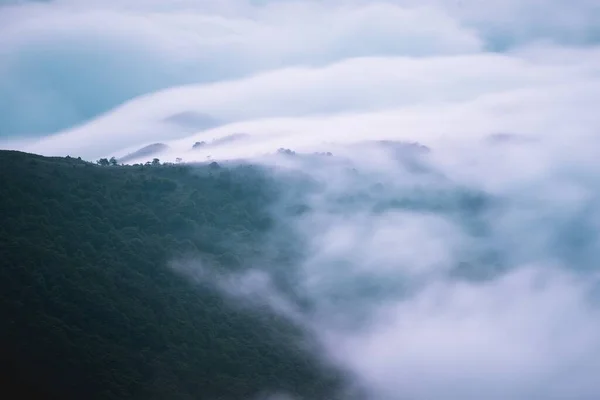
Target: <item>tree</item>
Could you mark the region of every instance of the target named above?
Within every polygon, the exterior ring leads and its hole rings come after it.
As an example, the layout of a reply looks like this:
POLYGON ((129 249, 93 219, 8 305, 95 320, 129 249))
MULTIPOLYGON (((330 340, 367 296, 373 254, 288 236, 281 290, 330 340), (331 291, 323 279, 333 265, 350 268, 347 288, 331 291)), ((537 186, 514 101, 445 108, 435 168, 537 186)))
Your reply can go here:
POLYGON ((107 166, 111 164, 107 158, 100 158, 96 163, 101 166, 107 166))
POLYGON ((158 158, 154 158, 152 161, 152 165, 155 166, 156 166, 160 165, 160 160, 158 158))
POLYGON ((110 165, 114 166, 118 165, 117 159, 115 157, 111 157, 109 161, 110 165))
POLYGON ((281 148, 279 148, 277 152, 280 154, 291 156, 296 154, 293 150, 289 149, 281 148))

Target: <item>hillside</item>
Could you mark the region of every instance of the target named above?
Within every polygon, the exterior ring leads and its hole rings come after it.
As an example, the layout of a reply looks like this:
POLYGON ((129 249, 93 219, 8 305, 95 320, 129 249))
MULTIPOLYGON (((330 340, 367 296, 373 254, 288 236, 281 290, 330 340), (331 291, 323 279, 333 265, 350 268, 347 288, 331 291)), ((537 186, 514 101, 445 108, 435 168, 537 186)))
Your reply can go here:
POLYGON ((119 399, 250 399, 268 392, 286 392, 305 399, 331 399, 342 383, 340 373, 320 364, 306 348, 306 339, 299 328, 265 311, 255 312, 226 301, 211 285, 198 285, 173 272, 169 265, 176 260, 207 260, 219 270, 240 270, 256 259, 285 263, 285 248, 266 253, 260 244, 273 222, 264 208, 277 198, 277 188, 257 166, 184 166, 178 165, 100 166, 72 158, 49 158, 17 152, 0 151, 0 261, 0 311, 4 390, 16 389, 19 398, 31 395, 40 398, 119 399))

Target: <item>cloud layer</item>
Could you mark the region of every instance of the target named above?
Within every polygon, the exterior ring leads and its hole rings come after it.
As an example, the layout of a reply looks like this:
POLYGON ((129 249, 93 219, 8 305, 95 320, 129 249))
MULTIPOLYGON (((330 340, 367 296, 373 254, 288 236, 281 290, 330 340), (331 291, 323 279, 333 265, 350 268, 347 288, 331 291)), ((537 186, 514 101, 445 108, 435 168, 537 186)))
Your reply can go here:
MULTIPOLYGON (((597 157, 586 154, 582 146, 573 146, 572 162, 552 142, 514 143, 482 142, 476 148, 447 149, 417 154, 396 152, 386 144, 337 149, 332 157, 279 156, 262 160, 282 171, 275 175, 290 191, 272 211, 284 227, 293 229, 303 247, 303 256, 294 266, 293 290, 278 288, 276 266, 258 262, 245 274, 213 278, 224 294, 245 305, 268 306, 302 326, 319 340, 328 359, 350 372, 370 400, 418 399, 441 400, 449 398, 472 399, 595 399, 600 390, 596 375, 600 353, 600 318, 598 259, 600 255, 600 199, 597 195, 598 179, 589 165, 597 157), (531 158, 511 171, 505 160, 516 159, 520 151, 531 158), (293 216, 281 210, 298 205, 306 206, 306 212, 293 216), (291 293, 306 300, 311 307, 298 308, 291 293), (463 160, 448 163, 447 153, 463 160), (478 157, 467 157, 475 149, 478 157), (305 186, 305 177, 314 184, 305 186)), ((287 234, 275 231, 277 238, 287 234)))
MULTIPOLYGON (((575 83, 584 77, 581 67, 596 75, 596 50, 565 50, 565 46, 593 45, 597 42, 600 13, 594 1, 509 2, 443 1, 417 2, 408 0, 375 2, 357 1, 248 1, 201 2, 182 0, 165 5, 159 2, 58 0, 46 2, 13 1, 0 7, 0 136, 6 139, 32 138, 62 132, 69 133, 75 143, 73 151, 82 151, 76 141, 89 139, 75 126, 87 131, 89 124, 108 112, 119 125, 101 126, 112 139, 122 138, 123 132, 109 132, 146 124, 131 145, 159 139, 164 141, 184 135, 175 128, 160 131, 146 125, 156 122, 132 119, 118 107, 141 96, 125 109, 148 106, 148 97, 153 111, 176 99, 177 105, 167 106, 165 111, 180 108, 214 118, 193 128, 202 130, 215 125, 268 117, 295 116, 310 113, 354 112, 431 102, 460 101, 511 88, 575 83), (517 50, 535 45, 535 62, 517 50), (561 63, 563 72, 548 70, 561 63), (488 52, 498 50, 509 51, 501 55, 488 52)), ((61 144, 56 151, 71 151, 68 144, 61 144)), ((33 150, 45 151, 45 141, 33 150)))

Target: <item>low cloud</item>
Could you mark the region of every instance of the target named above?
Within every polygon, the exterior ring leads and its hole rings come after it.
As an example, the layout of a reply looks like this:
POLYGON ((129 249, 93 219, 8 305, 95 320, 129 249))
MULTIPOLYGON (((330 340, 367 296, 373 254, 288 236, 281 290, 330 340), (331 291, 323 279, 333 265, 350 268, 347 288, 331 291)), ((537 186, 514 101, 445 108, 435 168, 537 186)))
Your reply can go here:
MULTIPOLYGON (((551 60, 547 62, 514 56, 485 54, 481 55, 418 59, 410 58, 385 58, 355 59, 320 68, 300 68, 280 70, 232 82, 168 89, 128 103, 109 114, 80 127, 44 138, 25 150, 50 154, 78 153, 85 157, 96 157, 130 152, 150 143, 163 142, 183 154, 197 141, 210 140, 240 132, 254 135, 258 147, 266 138, 273 150, 279 147, 323 147, 326 142, 346 142, 367 139, 400 139, 426 142, 440 139, 461 140, 502 132, 551 137, 589 135, 597 116, 594 106, 600 84, 596 78, 600 59, 592 52, 577 63, 565 65, 551 60), (199 133, 190 135, 194 120, 185 127, 173 122, 172 116, 183 114, 205 116, 197 119, 199 133), (221 127, 204 130, 204 120, 221 121, 221 127)), ((214 157, 227 157, 227 150, 235 157, 238 149, 224 146, 214 157)), ((186 160, 194 155, 178 154, 186 160)), ((245 156, 254 148, 249 146, 245 156)))
POLYGON ((281 315, 289 317, 319 341, 327 360, 350 372, 370 399, 516 399, 594 399, 600 390, 595 374, 600 345, 597 260, 600 253, 597 180, 586 173, 588 159, 583 151, 578 153, 580 165, 569 164, 551 142, 524 144, 517 142, 513 147, 479 144, 479 156, 469 160, 470 173, 463 164, 449 164, 436 156, 441 150, 417 154, 411 161, 421 163, 422 170, 410 169, 409 154, 399 158, 383 144, 377 146, 347 147, 331 156, 304 161, 302 154, 263 159, 270 167, 278 166, 273 177, 287 183, 290 194, 272 209, 276 219, 293 230, 304 245, 302 256, 294 265, 293 293, 306 300, 311 307, 298 309, 290 292, 278 287, 267 265, 251 266, 250 272, 224 279, 235 284, 222 286, 225 295, 244 304, 261 298, 281 315), (547 160, 534 168, 523 163, 525 175, 520 179, 490 164, 507 157, 515 148, 532 157, 543 153, 547 160), (291 216, 280 211, 295 204, 307 207, 301 215, 291 216), (314 185, 302 189, 293 176, 306 176, 314 185), (485 176, 493 182, 486 189, 485 176))

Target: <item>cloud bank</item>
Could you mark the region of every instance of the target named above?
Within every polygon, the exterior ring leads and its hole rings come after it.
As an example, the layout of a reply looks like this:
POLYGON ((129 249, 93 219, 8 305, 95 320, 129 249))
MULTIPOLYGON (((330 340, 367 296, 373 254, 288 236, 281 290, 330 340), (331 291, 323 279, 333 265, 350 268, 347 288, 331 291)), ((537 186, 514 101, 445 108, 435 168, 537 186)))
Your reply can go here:
MULTIPOLYGON (((190 1, 101 1, 58 0, 45 2, 13 1, 0 3, 0 140, 3 147, 50 155, 71 155, 93 160, 100 157, 123 157, 151 144, 127 162, 143 162, 150 159, 196 161, 249 158, 310 179, 319 190, 290 185, 284 202, 301 202, 308 211, 294 218, 275 208, 272 213, 305 242, 304 257, 295 266, 294 292, 311 303, 310 311, 297 308, 290 296, 273 284, 270 269, 255 265, 249 275, 213 278, 225 295, 239 300, 261 293, 274 310, 305 327, 322 344, 324 357, 350 372, 372 400, 518 399, 596 399, 600 390, 595 374, 600 354, 597 261, 600 257, 600 204, 597 173, 600 90, 600 6, 593 0, 459 1, 190 1), (413 156, 378 140, 419 142, 432 150, 413 156), (332 151, 333 157, 276 156, 255 158, 283 147, 302 153, 332 151)), ((284 173, 273 178, 295 181, 284 173)))
POLYGON ((274 118, 366 112, 415 106, 456 104, 519 88, 535 90, 542 97, 558 85, 586 84, 597 77, 597 48, 600 11, 594 1, 492 1, 483 5, 475 1, 375 1, 225 1, 217 3, 185 0, 164 4, 158 1, 5 1, 0 13, 0 136, 17 146, 40 152, 78 152, 88 158, 155 141, 168 141, 219 125, 274 118), (184 112, 199 116, 191 126, 163 126, 160 119, 184 112), (57 134, 51 145, 46 139, 30 147, 18 141, 57 134), (90 141, 106 143, 100 149, 90 141))

